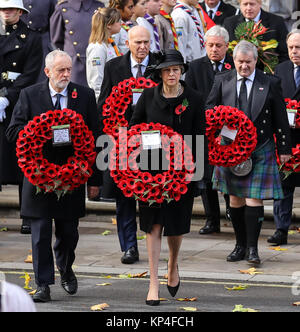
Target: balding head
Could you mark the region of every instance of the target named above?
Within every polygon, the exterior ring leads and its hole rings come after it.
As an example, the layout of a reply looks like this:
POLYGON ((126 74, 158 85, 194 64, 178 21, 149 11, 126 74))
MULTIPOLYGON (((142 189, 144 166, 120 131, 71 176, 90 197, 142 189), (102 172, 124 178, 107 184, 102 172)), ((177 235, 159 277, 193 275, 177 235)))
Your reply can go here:
POLYGON ((150 47, 150 34, 148 30, 142 26, 135 26, 129 30, 128 37, 128 41, 126 41, 126 44, 130 51, 134 59, 139 63, 141 63, 146 57, 149 53, 150 47))

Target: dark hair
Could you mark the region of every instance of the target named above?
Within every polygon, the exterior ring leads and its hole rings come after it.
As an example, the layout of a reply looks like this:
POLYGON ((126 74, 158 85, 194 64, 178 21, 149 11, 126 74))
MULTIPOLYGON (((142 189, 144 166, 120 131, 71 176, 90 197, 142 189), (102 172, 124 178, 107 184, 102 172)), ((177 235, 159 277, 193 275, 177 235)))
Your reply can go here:
POLYGON ((108 7, 113 8, 115 8, 123 10, 127 4, 128 4, 129 0, 109 0, 109 3, 108 7))

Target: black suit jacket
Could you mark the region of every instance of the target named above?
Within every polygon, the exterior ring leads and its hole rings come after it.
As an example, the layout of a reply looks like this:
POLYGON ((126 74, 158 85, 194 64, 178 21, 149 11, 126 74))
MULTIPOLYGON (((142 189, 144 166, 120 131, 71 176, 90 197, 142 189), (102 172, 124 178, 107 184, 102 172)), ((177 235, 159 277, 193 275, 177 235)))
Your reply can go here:
MULTIPOLYGON (((278 46, 276 52, 279 56, 279 63, 289 59, 288 54, 286 42, 286 37, 288 33, 286 26, 282 17, 276 15, 265 11, 261 9, 261 23, 267 28, 269 28, 268 32, 265 34, 262 40, 268 41, 275 38, 278 42, 278 46)), ((237 26, 245 21, 244 17, 241 12, 239 15, 235 16, 225 19, 224 23, 224 27, 229 31, 230 41, 235 40, 235 36, 234 32, 237 26)))
MULTIPOLYGON (((277 146, 279 154, 291 154, 291 143, 290 132, 285 104, 282 94, 281 84, 280 79, 273 75, 265 74, 257 68, 256 73, 252 88, 252 99, 250 108, 251 114, 251 118, 257 130, 257 148, 262 145, 268 140, 273 140, 273 134, 275 134, 277 139, 277 146)), ((237 73, 235 69, 229 72, 221 73, 216 75, 213 87, 207 101, 206 109, 219 105, 223 105, 237 107, 237 73)))
MULTIPOLYGON (((222 0, 218 9, 218 10, 221 14, 219 16, 215 15, 213 19, 214 22, 218 25, 223 25, 225 19, 228 17, 234 16, 236 13, 237 9, 233 6, 229 4, 225 4, 222 0)), ((206 8, 205 3, 204 1, 200 3, 200 4, 204 11, 206 12, 206 8)))
MULTIPOLYGON (((185 81, 187 85, 193 88, 201 93, 204 101, 206 101, 209 94, 213 85, 215 75, 212 64, 207 55, 203 57, 192 61, 189 65, 189 69, 186 74, 185 81)), ((233 58, 227 55, 226 54, 224 63, 222 67, 222 72, 229 70, 225 68, 226 64, 233 68, 234 66, 232 59, 233 58)))
MULTIPOLYGON (((281 84, 284 98, 291 98, 289 99, 300 101, 300 85, 297 89, 294 78, 294 64, 289 60, 278 65, 275 70, 275 75, 281 78, 281 84)), ((300 174, 291 174, 283 183, 284 185, 289 186, 300 186, 300 174)), ((291 128, 291 132, 292 142, 293 147, 300 143, 300 129, 296 128, 291 128)))
MULTIPOLYGON (((40 193, 36 196, 36 189, 24 176, 23 186, 21 212, 21 217, 34 218, 41 218, 45 217, 50 218, 76 219, 85 216, 85 186, 83 185, 73 191, 72 194, 67 194, 58 200, 55 193, 40 193)), ((18 101, 14 109, 11 122, 6 132, 7 138, 10 142, 16 142, 19 133, 30 120, 49 110, 54 110, 48 84, 48 80, 22 90, 18 101)), ((97 111, 95 96, 93 90, 76 84, 70 83, 68 87, 68 108, 73 110, 81 114, 85 122, 94 135, 95 139, 99 136, 99 114, 97 111), (72 98, 71 95, 75 88, 78 94, 77 98, 72 98)), ((95 171, 93 175, 89 180, 89 185, 100 185, 100 175, 95 171)))

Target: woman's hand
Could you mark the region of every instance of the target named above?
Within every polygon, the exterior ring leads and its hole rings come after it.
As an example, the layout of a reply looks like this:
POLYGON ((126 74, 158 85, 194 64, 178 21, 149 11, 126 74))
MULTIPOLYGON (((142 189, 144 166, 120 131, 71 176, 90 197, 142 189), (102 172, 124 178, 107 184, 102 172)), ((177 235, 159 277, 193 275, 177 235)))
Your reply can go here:
POLYGON ((289 161, 291 157, 291 155, 280 155, 279 157, 281 165, 282 164, 283 164, 289 161))

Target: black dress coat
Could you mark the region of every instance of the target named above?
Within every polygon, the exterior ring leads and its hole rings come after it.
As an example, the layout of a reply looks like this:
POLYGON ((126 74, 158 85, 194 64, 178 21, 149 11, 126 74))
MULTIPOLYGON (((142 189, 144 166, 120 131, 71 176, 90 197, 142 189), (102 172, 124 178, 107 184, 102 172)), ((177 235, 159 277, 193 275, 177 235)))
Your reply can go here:
MULTIPOLYGON (((118 83, 126 79, 133 77, 131 70, 131 62, 130 57, 131 53, 127 52, 125 55, 112 59, 105 64, 103 82, 101 88, 101 92, 98 101, 98 108, 100 111, 100 117, 101 121, 100 126, 100 131, 103 135, 103 122, 102 109, 106 99, 110 94, 114 86, 118 85, 118 83)), ((109 171, 103 171, 103 186, 101 192, 101 196, 107 198, 117 197, 116 196, 117 191, 121 193, 110 176, 109 171)), ((129 104, 125 113, 125 117, 129 124, 133 111, 133 107, 129 104)), ((149 53, 149 61, 148 65, 150 66, 155 64, 155 59, 152 53, 149 53)))
MULTIPOLYGON (((139 100, 134 111, 130 122, 130 126, 141 123, 148 123, 153 122, 169 126, 178 133, 184 135, 192 135, 193 139, 197 135, 205 135, 205 120, 204 103, 201 95, 191 88, 187 86, 182 82, 184 86, 184 90, 183 94, 176 98, 167 99, 161 95, 162 83, 159 86, 145 90, 139 100), (185 98, 188 100, 189 105, 187 109, 179 116, 175 114, 175 110, 176 106, 180 105, 185 98)), ((162 224, 164 227, 164 235, 168 236, 185 234, 189 232, 194 198, 194 182, 190 183, 188 192, 177 202, 163 203, 159 206, 149 207, 148 204, 140 204, 140 226, 143 231, 150 232, 153 224, 162 224)), ((197 153, 194 145, 192 149, 195 157, 201 158, 205 157, 197 153)))
POLYGON ((6 97, 9 101, 9 106, 5 109, 6 115, 6 119, 0 125, 0 179, 3 184, 19 184, 22 180, 22 175, 17 165, 14 146, 15 145, 9 144, 5 136, 5 131, 9 124, 14 107, 18 99, 21 89, 22 89, 35 83, 41 70, 42 60, 42 42, 39 34, 28 29, 26 25, 20 20, 18 23, 12 26, 6 26, 6 35, 0 35, 0 97, 6 97), (6 72, 14 72, 20 74, 15 81, 7 79, 6 72))
MULTIPOLYGON (((218 11, 221 14, 219 15, 215 15, 213 19, 213 20, 216 24, 217 25, 223 25, 224 21, 227 17, 230 17, 235 15, 237 10, 234 6, 225 3, 221 0, 221 2, 219 6, 218 11)), ((200 2, 200 4, 204 11, 206 12, 206 8, 204 0, 203 2, 200 2)))
MULTIPOLYGON (((290 132, 286 109, 281 87, 281 82, 278 77, 264 73, 257 68, 255 78, 253 83, 249 108, 252 120, 257 131, 257 148, 261 146, 269 140, 273 140, 273 134, 276 134, 278 154, 291 154, 291 141, 290 132)), ((238 107, 237 86, 237 73, 235 69, 229 72, 221 73, 216 75, 213 87, 207 101, 206 109, 211 108, 217 105, 222 105, 238 107)))
MULTIPOLYGON (((85 184, 76 189, 70 194, 66 194, 58 200, 56 194, 52 193, 42 193, 36 194, 36 188, 24 176, 22 195, 21 216, 27 218, 79 219, 85 215, 85 184)), ((11 121, 6 133, 7 137, 10 142, 16 142, 18 134, 31 119, 49 110, 54 110, 49 90, 49 82, 45 81, 22 90, 20 97, 15 107, 11 121)), ((68 108, 73 110, 81 114, 85 122, 94 135, 95 139, 99 136, 99 117, 96 105, 95 96, 93 90, 70 82, 68 89, 68 108), (72 98, 71 95, 75 88, 78 94, 77 98, 72 98)), ((88 184, 98 186, 100 185, 98 172, 94 172, 93 176, 89 179, 88 184)))
MULTIPOLYGON (((300 85, 297 89, 294 78, 294 64, 289 60, 278 65, 275 70, 275 75, 281 78, 281 84, 284 98, 291 98, 289 99, 300 101, 300 85)), ((290 175, 283 183, 286 186, 300 186, 300 174, 295 173, 290 175)), ((300 129, 292 128, 291 129, 292 144, 294 148, 298 144, 300 144, 300 129)))
MULTIPOLYGON (((274 14, 261 10, 261 23, 267 28, 269 28, 268 32, 263 36, 263 41, 268 41, 275 38, 278 42, 278 46, 276 52, 279 58, 279 62, 285 61, 289 59, 288 54, 286 42, 286 38, 288 31, 284 22, 283 18, 274 14)), ((244 17, 241 12, 239 15, 234 16, 225 19, 223 26, 225 27, 228 32, 230 37, 230 42, 236 39, 234 32, 237 26, 245 21, 244 17)))

